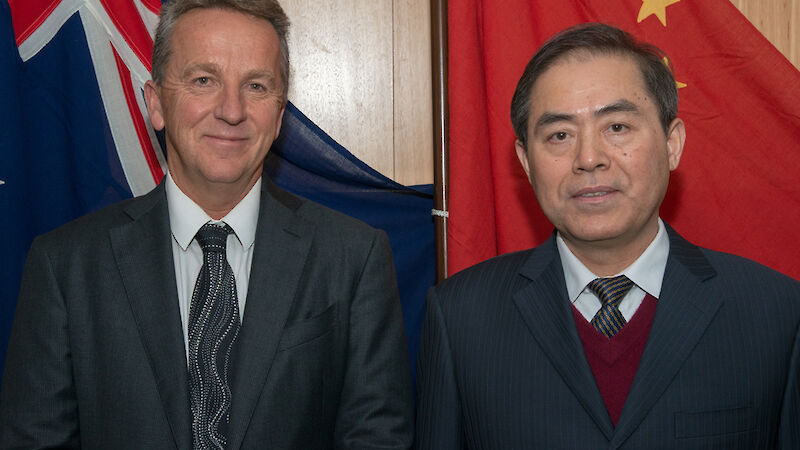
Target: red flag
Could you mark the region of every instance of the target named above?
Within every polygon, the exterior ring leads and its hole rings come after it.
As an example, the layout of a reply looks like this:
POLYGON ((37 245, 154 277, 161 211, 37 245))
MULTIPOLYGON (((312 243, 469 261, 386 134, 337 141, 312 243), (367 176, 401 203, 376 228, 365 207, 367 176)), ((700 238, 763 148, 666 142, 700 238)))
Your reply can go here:
POLYGON ((602 22, 616 26, 664 50, 671 60, 679 87, 679 115, 686 122, 687 140, 679 168, 671 174, 670 186, 660 216, 688 239, 701 246, 746 256, 800 280, 800 100, 800 74, 728 0, 462 0, 449 3, 449 95, 450 129, 448 252, 448 274, 493 256, 538 245, 549 236, 553 228, 542 213, 514 152, 514 136, 509 117, 510 101, 521 73, 536 49, 557 31, 583 22, 602 22))

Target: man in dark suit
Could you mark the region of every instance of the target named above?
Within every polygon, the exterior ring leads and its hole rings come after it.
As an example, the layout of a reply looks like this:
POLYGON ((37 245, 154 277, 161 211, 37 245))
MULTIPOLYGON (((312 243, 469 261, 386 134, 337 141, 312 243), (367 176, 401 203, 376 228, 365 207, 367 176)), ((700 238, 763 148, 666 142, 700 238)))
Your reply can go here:
POLYGON ((409 448, 412 440, 412 394, 398 295, 386 234, 278 188, 261 174, 264 157, 278 134, 286 100, 288 78, 287 19, 276 1, 206 0, 174 0, 163 7, 154 47, 153 79, 144 90, 153 127, 165 130, 169 174, 153 192, 89 215, 37 239, 30 250, 11 337, 0 403, 0 448, 190 449, 223 448, 409 448))
POLYGON ((743 258, 703 249, 691 244, 659 219, 659 206, 665 194, 670 171, 677 169, 685 138, 684 123, 678 118, 676 85, 660 51, 615 28, 597 23, 564 30, 541 47, 526 67, 512 100, 512 120, 517 136, 516 151, 542 209, 557 231, 538 248, 497 257, 457 274, 430 291, 418 362, 417 448, 425 449, 774 449, 800 449, 800 283, 743 258))

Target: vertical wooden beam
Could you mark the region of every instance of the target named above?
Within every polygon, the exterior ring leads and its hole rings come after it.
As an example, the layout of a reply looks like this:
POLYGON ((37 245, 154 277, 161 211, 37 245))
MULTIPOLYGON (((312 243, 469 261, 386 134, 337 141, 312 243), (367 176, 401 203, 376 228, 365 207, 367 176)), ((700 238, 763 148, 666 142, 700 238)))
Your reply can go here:
POLYGON ((447 277, 447 264, 448 160, 449 121, 448 108, 448 32, 447 21, 448 15, 447 0, 431 0, 432 79, 433 85, 433 98, 434 176, 434 222, 435 226, 437 282, 447 277))

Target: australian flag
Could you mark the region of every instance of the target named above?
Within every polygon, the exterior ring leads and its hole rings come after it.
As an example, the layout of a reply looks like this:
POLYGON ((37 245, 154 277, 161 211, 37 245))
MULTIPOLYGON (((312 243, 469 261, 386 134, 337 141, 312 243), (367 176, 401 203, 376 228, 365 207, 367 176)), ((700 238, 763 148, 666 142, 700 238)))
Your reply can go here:
MULTIPOLYGON (((0 211, 0 256, 0 373, 5 359, 5 353, 25 257, 34 237, 82 215, 121 200, 146 193, 158 184, 167 170, 163 141, 149 123, 142 90, 151 70, 152 38, 158 19, 161 0, 0 0, 0 211)), ((291 104, 287 105, 282 132, 269 154, 265 170, 279 186, 344 212, 387 231, 393 247, 411 360, 413 367, 424 308, 425 291, 435 280, 433 226, 430 215, 433 205, 430 186, 403 187, 359 161, 316 126, 291 104)))

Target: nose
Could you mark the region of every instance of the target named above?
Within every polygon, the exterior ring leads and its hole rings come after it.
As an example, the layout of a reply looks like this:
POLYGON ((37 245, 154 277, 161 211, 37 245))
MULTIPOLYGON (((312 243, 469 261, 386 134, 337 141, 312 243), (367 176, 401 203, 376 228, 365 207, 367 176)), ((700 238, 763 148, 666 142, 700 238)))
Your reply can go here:
POLYGON ((575 173, 586 172, 607 168, 610 162, 605 145, 602 139, 588 132, 580 134, 576 144, 575 157, 573 165, 573 170, 575 173))
POLYGON ((216 118, 222 120, 231 125, 237 125, 246 119, 246 106, 240 90, 237 86, 229 86, 224 87, 221 91, 219 101, 215 109, 215 114, 216 118))

